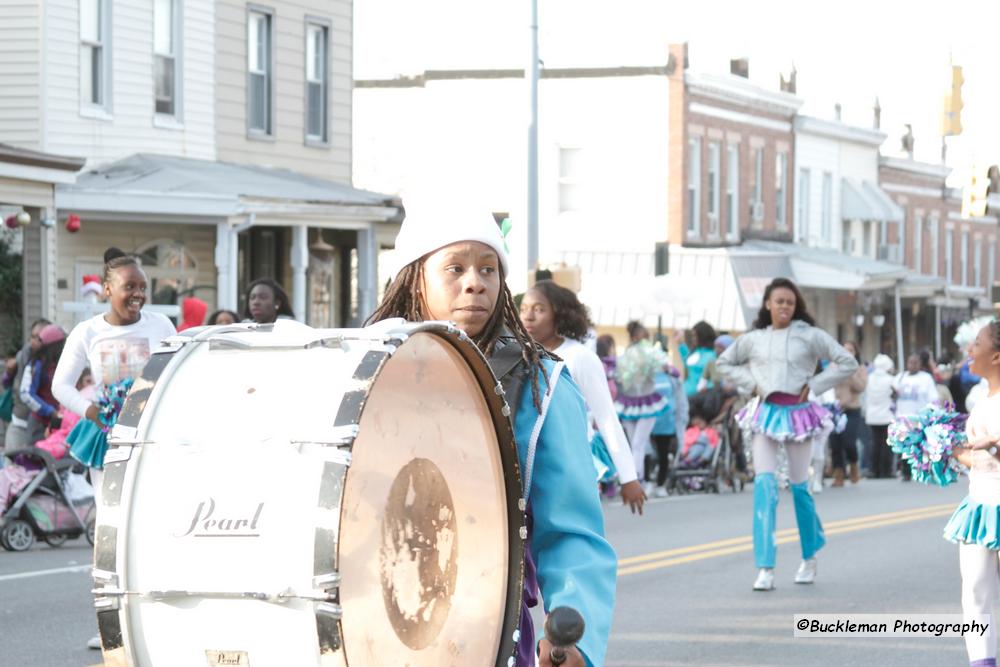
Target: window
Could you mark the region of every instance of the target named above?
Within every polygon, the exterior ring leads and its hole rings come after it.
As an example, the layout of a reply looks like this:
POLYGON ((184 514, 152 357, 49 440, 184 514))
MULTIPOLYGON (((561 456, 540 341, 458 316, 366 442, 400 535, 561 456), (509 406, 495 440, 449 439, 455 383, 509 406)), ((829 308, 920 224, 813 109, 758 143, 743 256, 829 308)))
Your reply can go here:
POLYGON ((974 252, 973 261, 974 281, 973 285, 976 287, 983 287, 982 264, 982 241, 979 237, 974 240, 973 254, 974 252))
POLYGON ((710 142, 708 147, 709 151, 708 158, 708 218, 709 226, 708 235, 717 237, 719 233, 720 183, 721 157, 721 150, 719 142, 710 142))
POLYGON ((824 172, 822 184, 822 201, 821 224, 821 235, 824 245, 829 246, 832 244, 832 176, 831 172, 824 172))
POLYGON ((923 251, 924 221, 920 215, 915 217, 914 226, 914 258, 913 267, 918 274, 923 274, 923 251))
POLYGON ((154 0, 154 93, 156 113, 173 116, 178 115, 178 59, 180 38, 179 3, 175 0, 154 0))
POLYGON ((940 272, 939 242, 940 225, 938 217, 932 217, 928 222, 929 227, 930 255, 930 261, 929 274, 932 276, 939 276, 940 272))
POLYGON ((945 246, 944 254, 945 276, 948 283, 954 282, 953 264, 954 256, 954 229, 947 229, 944 236, 945 246))
POLYGON ((328 100, 327 96, 328 30, 327 26, 308 22, 306 32, 306 140, 325 143, 327 139, 328 100))
POLYGON ((739 170, 739 144, 731 144, 727 146, 728 155, 727 177, 727 236, 732 240, 738 239, 739 235, 739 170))
POLYGON ((700 197, 701 163, 701 138, 694 137, 689 139, 689 148, 688 164, 689 168, 688 179, 688 234, 698 236, 700 225, 700 197))
POLYGON ((754 159, 754 181, 751 205, 751 212, 752 220, 756 223, 762 222, 764 215, 764 211, 762 194, 763 174, 763 148, 755 148, 754 159))
POLYGON ((273 127, 272 96, 272 15, 262 10, 251 10, 248 15, 248 128, 251 134, 271 135, 273 127))
POLYGON ((581 181, 583 169, 582 159, 583 153, 582 149, 560 147, 559 152, 559 209, 560 213, 580 210, 583 206, 582 198, 583 194, 581 181))
POLYGON ((777 153, 775 164, 776 224, 777 228, 782 229, 787 229, 786 212, 786 192, 787 170, 787 154, 783 153, 777 153))
POLYGON ((908 248, 906 242, 907 211, 904 208, 903 212, 903 216, 901 220, 898 224, 898 240, 901 256, 901 262, 904 266, 908 266, 906 252, 908 248))
POLYGON ((798 217, 796 238, 800 241, 808 240, 809 236, 810 226, 809 222, 810 200, 810 169, 802 168, 799 173, 798 217))
POLYGON ((110 88, 110 33, 109 0, 80 0, 80 58, 79 63, 81 100, 83 105, 108 108, 110 88))
POLYGON ((960 253, 961 285, 966 286, 969 284, 968 277, 969 234, 967 229, 963 229, 961 233, 960 253))
POLYGON ((872 227, 870 221, 864 221, 862 224, 862 253, 864 257, 872 257, 872 227))

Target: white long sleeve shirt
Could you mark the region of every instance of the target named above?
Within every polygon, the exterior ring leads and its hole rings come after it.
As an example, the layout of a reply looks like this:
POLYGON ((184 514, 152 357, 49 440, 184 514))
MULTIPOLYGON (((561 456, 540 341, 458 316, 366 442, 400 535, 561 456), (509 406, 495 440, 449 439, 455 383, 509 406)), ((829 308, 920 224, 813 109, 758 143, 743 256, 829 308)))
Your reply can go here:
POLYGON ((125 326, 115 326, 108 323, 102 314, 80 323, 72 330, 67 339, 53 378, 52 391, 55 398, 65 407, 83 417, 92 402, 75 388, 83 369, 90 368, 96 391, 106 384, 114 383, 129 377, 138 377, 154 349, 159 346, 163 339, 177 332, 169 319, 160 314, 143 311, 138 322, 125 326))
POLYGON ((929 404, 938 400, 939 396, 935 382, 932 376, 924 370, 916 373, 903 372, 895 379, 894 387, 897 393, 896 402, 896 413, 898 417, 909 417, 917 414, 929 404))
POLYGON ((597 355, 580 342, 568 338, 553 352, 564 360, 572 378, 579 388, 589 411, 607 447, 618 472, 620 484, 624 484, 637 479, 636 469, 629 445, 612 400, 603 364, 597 355))

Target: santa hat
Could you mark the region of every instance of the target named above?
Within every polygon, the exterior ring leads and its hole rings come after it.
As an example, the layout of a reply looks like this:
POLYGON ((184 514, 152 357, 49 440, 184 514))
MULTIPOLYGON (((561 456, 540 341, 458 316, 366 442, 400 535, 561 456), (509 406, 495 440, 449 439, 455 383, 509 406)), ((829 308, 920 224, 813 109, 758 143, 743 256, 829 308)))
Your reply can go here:
POLYGON ((496 251, 505 275, 509 275, 509 261, 503 235, 491 212, 481 207, 473 208, 447 208, 407 206, 406 216, 396 239, 391 261, 391 277, 393 281, 403 268, 426 255, 451 244, 466 241, 481 242, 496 251))
POLYGON ((93 294, 99 296, 102 292, 102 282, 100 276, 91 274, 83 275, 83 284, 81 288, 81 293, 84 297, 88 294, 93 294))

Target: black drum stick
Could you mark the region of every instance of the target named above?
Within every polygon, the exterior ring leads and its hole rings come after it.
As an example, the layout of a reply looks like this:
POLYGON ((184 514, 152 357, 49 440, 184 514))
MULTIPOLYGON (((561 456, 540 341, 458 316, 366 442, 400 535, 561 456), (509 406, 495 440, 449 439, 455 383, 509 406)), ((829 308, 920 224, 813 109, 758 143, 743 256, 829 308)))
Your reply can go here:
POLYGON ((567 658, 567 649, 574 647, 584 634, 585 624, 583 617, 573 608, 564 606, 553 609, 549 614, 544 625, 545 636, 552 645, 550 652, 550 659, 553 666, 564 664, 567 658))

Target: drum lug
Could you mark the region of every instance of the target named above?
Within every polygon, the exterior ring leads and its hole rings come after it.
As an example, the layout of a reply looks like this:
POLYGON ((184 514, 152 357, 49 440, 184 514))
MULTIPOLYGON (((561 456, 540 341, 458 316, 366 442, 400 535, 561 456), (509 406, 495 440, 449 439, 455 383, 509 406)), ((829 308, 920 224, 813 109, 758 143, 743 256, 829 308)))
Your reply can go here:
POLYGON ((338 589, 342 579, 340 574, 337 572, 332 572, 313 577, 312 584, 314 589, 322 590, 328 592, 338 589))
POLYGON ((93 580, 98 586, 91 591, 95 596, 94 605, 97 610, 119 610, 120 599, 127 593, 119 587, 119 578, 117 573, 101 570, 95 568, 92 572, 93 580))
POLYGON ((116 424, 109 435, 109 444, 128 444, 120 441, 134 441, 136 438, 138 428, 117 424, 116 424))
POLYGON ((343 610, 341 605, 330 602, 321 602, 317 604, 315 611, 317 614, 321 614, 332 617, 337 620, 341 619, 343 615, 343 610))
POLYGON ((502 413, 504 417, 510 417, 511 413, 511 410, 509 406, 505 401, 501 409, 501 413, 502 413))
POLYGON ((518 498, 518 506, 519 510, 523 512, 526 511, 526 501, 524 498, 520 498, 519 500, 518 498))
POLYGON ((130 459, 133 448, 132 444, 120 444, 112 441, 109 448, 106 453, 104 461, 105 465, 117 462, 126 461, 130 459))
POLYGON ((505 391, 501 383, 499 382, 498 381, 494 388, 494 391, 495 395, 500 396, 505 396, 505 391))

